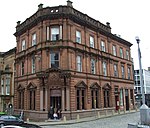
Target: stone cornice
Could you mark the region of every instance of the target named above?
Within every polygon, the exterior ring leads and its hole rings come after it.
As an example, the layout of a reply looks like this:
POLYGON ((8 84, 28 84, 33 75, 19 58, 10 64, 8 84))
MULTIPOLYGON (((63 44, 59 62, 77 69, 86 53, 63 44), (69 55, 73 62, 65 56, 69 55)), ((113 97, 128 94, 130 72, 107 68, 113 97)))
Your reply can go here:
POLYGON ((64 18, 62 19, 69 19, 79 24, 87 27, 93 30, 109 37, 114 40, 116 40, 120 42, 129 46, 131 46, 133 45, 129 42, 121 38, 116 36, 111 33, 111 28, 108 22, 107 25, 105 25, 100 22, 77 10, 72 7, 68 6, 57 6, 55 7, 48 7, 39 9, 37 12, 30 17, 26 19, 23 23, 20 24, 20 20, 17 24, 16 28, 16 32, 14 34, 16 37, 19 36, 25 32, 29 29, 30 29, 35 26, 39 23, 45 20, 51 20, 64 18))

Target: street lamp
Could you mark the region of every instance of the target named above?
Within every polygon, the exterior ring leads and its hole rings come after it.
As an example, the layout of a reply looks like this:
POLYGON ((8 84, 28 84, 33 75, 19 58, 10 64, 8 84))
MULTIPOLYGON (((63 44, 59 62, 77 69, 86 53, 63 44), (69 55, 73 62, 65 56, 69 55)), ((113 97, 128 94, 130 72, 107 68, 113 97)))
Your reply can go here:
POLYGON ((142 104, 145 104, 145 97, 144 90, 143 79, 142 66, 141 60, 141 56, 140 45, 139 47, 140 40, 138 36, 135 37, 135 38, 137 42, 138 46, 138 55, 139 61, 139 65, 140 71, 139 69, 140 77, 140 83, 141 87, 142 99, 142 104))

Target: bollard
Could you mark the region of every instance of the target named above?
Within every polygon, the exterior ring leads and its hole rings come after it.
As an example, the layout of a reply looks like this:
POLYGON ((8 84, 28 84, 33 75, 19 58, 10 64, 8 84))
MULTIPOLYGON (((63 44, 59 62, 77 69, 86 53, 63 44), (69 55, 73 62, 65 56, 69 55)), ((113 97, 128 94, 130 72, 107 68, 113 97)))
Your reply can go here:
POLYGON ((97 113, 98 117, 99 119, 100 117, 100 112, 97 113))
POLYGON ((64 116, 63 119, 64 122, 66 122, 66 116, 64 116))
POLYGON ((125 115, 126 111, 124 108, 124 113, 125 115))
POLYGON ((27 118, 26 121, 29 122, 29 118, 27 118))
POLYGON ((112 110, 112 115, 114 115, 114 110, 112 110))
POLYGON ((120 109, 118 109, 118 114, 120 114, 120 109))
POLYGON ((107 116, 107 109, 105 112, 105 116, 107 116))
POLYGON ((80 117, 78 113, 77 115, 77 121, 81 120, 80 119, 80 117))

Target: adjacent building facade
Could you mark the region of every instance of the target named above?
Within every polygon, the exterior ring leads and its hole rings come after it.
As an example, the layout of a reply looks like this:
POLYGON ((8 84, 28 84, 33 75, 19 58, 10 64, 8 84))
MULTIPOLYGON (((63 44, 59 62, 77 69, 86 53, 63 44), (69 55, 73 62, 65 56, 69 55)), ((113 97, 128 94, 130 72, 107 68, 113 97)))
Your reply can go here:
POLYGON ((15 54, 16 48, 14 48, 6 52, 1 52, 0 55, 0 111, 7 111, 8 106, 9 104, 13 104, 14 96, 14 68, 15 58, 15 54))
POLYGON ((15 64, 16 68, 15 83, 15 92, 14 103, 15 111, 18 112, 24 109, 24 115, 29 118, 34 119, 36 116, 39 120, 48 118, 48 113, 52 107, 56 113, 58 109, 61 110, 61 117, 66 116, 67 119, 74 119, 78 115, 81 117, 85 117, 94 115, 95 111, 100 112, 114 110, 128 110, 134 108, 134 85, 132 64, 130 51, 131 43, 111 33, 111 28, 109 22, 105 25, 83 13, 73 8, 71 1, 67 1, 67 5, 65 6, 49 7, 43 8, 42 4, 39 5, 38 11, 22 23, 18 22, 16 28, 15 34, 17 42, 16 60, 15 64))
MULTIPOLYGON (((143 76, 143 80, 144 92, 146 100, 146 104, 148 101, 148 104, 146 105, 150 106, 150 102, 148 96, 149 98, 150 92, 150 70, 147 70, 143 69, 142 72, 143 76)), ((140 92, 142 92, 141 88, 140 79, 140 75, 139 70, 134 70, 134 75, 135 79, 134 77, 135 83, 135 98, 137 102, 141 102, 142 98, 141 100, 142 93, 140 92)))

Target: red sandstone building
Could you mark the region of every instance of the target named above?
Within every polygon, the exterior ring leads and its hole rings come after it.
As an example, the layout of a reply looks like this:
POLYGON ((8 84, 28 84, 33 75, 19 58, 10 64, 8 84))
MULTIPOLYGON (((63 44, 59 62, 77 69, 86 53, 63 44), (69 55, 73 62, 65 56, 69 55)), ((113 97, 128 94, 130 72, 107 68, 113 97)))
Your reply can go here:
POLYGON ((85 117, 93 115, 97 112, 103 113, 104 111, 117 110, 127 110, 134 109, 134 91, 133 70, 130 51, 131 43, 111 33, 111 28, 109 22, 105 25, 83 13, 73 8, 71 1, 67 1, 67 5, 65 6, 49 7, 43 8, 42 4, 39 5, 38 11, 21 23, 17 23, 15 35, 17 43, 16 59, 15 94, 14 107, 17 112, 24 110, 24 115, 29 118, 39 120, 48 118, 48 114, 50 107, 54 107, 54 112, 61 108, 61 117, 65 116, 69 119, 74 119, 78 115, 81 117, 85 117))

